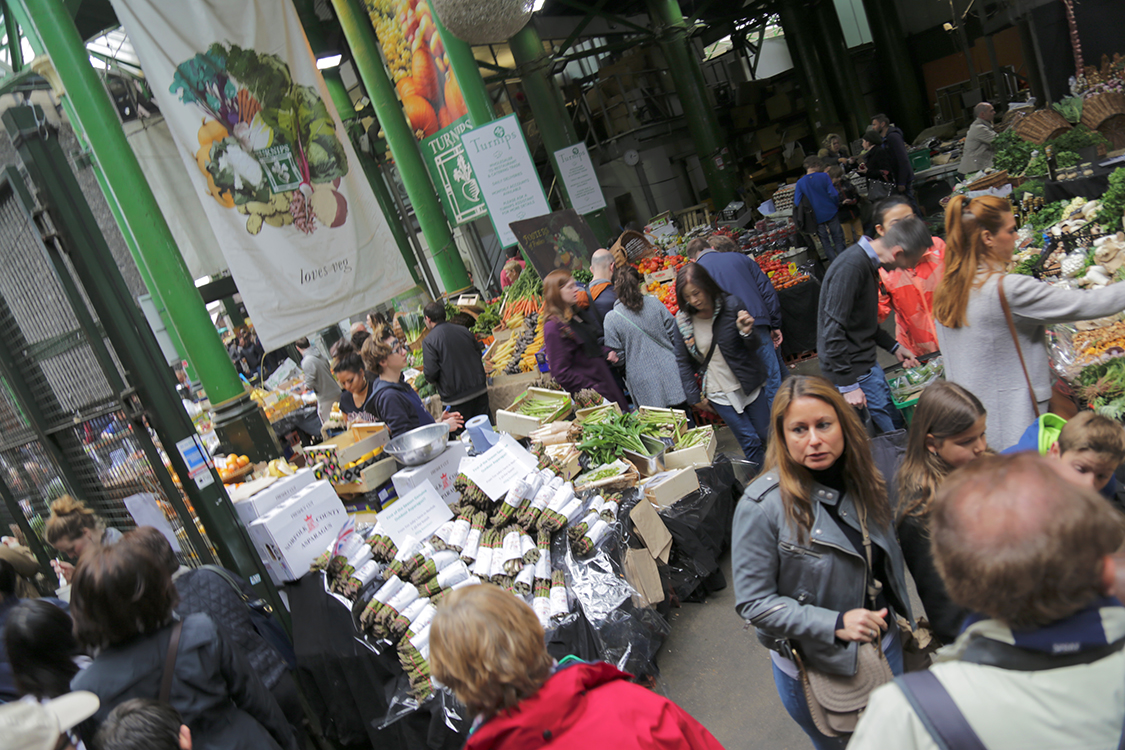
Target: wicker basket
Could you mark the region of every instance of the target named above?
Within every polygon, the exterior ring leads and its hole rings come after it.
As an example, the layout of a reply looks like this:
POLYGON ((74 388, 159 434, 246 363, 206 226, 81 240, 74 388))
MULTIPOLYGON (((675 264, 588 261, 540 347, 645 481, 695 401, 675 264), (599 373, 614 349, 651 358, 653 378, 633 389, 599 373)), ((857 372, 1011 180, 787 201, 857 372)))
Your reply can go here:
POLYGON ((1015 126, 1017 134, 1023 139, 1034 143, 1041 144, 1069 130, 1073 127, 1062 115, 1052 109, 1041 109, 1027 116, 1018 122, 1015 126))
POLYGON ((1007 170, 1002 170, 988 175, 968 185, 967 188, 970 191, 979 191, 1009 183, 1009 176, 1007 170))
POLYGON ((1125 115, 1125 94, 1113 92, 1106 92, 1090 97, 1084 101, 1081 122, 1092 130, 1096 130, 1107 120, 1116 115, 1125 115))

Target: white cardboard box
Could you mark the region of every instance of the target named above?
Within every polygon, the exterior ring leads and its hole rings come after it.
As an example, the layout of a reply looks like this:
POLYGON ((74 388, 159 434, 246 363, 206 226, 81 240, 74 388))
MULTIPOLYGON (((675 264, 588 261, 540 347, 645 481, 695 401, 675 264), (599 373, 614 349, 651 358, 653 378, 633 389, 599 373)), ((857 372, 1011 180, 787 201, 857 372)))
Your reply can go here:
POLYGON ((246 488, 252 490, 253 481, 232 492, 232 501, 241 520, 248 526, 254 521, 268 513, 285 501, 315 481, 314 471, 307 469, 301 469, 292 476, 278 479, 248 497, 239 497, 239 490, 246 488))
POLYGON ((248 526, 250 536, 275 582, 296 580, 307 573, 312 562, 334 542, 347 517, 346 510, 330 484, 325 481, 315 481, 248 526))
POLYGON ((448 504, 453 504, 459 498, 453 487, 454 481, 458 474, 461 460, 469 454, 461 441, 452 441, 441 455, 424 464, 404 468, 393 475, 392 480, 398 497, 403 497, 425 480, 429 480, 442 498, 448 504))

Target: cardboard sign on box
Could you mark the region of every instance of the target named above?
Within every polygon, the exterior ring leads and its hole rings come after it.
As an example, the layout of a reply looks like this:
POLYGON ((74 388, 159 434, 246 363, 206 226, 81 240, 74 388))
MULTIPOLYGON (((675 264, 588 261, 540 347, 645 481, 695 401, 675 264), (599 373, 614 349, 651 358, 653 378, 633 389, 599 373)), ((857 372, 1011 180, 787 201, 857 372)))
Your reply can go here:
POLYGON ((231 493, 232 502, 243 523, 249 526, 252 522, 270 512, 283 502, 310 485, 315 479, 314 472, 310 469, 302 469, 292 476, 278 479, 271 482, 256 480, 243 485, 231 493), (241 492, 246 489, 251 491, 248 497, 241 496, 241 492), (255 486, 260 482, 265 485, 254 493, 255 486))
POLYGON ((346 510, 330 484, 323 480, 312 483, 265 515, 249 525, 250 536, 275 582, 296 580, 308 572, 310 566, 333 542, 346 520, 346 510))
POLYGON ((460 461, 468 455, 467 449, 459 440, 450 443, 441 455, 425 464, 404 468, 392 476, 392 481, 398 497, 403 497, 425 481, 429 481, 448 505, 456 502, 459 497, 452 484, 460 470, 460 461))

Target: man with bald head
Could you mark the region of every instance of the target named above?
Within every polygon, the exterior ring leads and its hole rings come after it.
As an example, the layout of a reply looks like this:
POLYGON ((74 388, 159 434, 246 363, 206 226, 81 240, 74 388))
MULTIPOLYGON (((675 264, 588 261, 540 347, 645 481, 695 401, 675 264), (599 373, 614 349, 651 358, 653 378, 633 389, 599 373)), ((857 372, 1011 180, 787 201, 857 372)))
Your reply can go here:
POLYGON ((612 254, 606 249, 602 248, 595 251, 591 258, 591 268, 592 278, 588 287, 589 296, 599 324, 604 326, 604 318, 613 307, 617 299, 612 280, 615 266, 612 254))
POLYGON ((875 691, 849 745, 850 750, 962 748, 1118 748, 1125 718, 1125 606, 1109 595, 1115 582, 1115 553, 1125 537, 1120 516, 1096 491, 1067 482, 1046 459, 1030 453, 981 458, 950 476, 935 499, 929 521, 935 562, 953 601, 971 611, 956 642, 937 653, 931 670, 910 673, 875 691))
POLYGON ((963 154, 958 170, 962 174, 970 174, 992 166, 995 149, 993 142, 997 136, 993 126, 995 111, 994 107, 988 102, 981 102, 974 107, 974 120, 967 133, 963 149, 963 154))

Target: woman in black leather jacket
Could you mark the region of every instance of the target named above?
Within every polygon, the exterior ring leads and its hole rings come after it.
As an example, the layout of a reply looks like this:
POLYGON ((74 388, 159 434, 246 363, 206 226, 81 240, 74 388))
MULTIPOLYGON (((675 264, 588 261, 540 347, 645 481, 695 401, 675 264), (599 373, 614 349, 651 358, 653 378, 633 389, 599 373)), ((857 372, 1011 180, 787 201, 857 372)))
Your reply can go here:
POLYGON ((736 509, 732 538, 732 558, 737 613, 757 628, 759 641, 771 649, 775 682, 784 706, 819 749, 845 747, 846 737, 831 737, 821 733, 813 722, 792 652, 799 654, 805 665, 826 673, 844 676, 856 674, 859 643, 879 643, 894 674, 902 673, 902 648, 894 615, 911 618, 902 553, 897 542, 883 477, 873 464, 868 438, 857 413, 828 381, 820 377, 794 376, 784 381, 775 398, 771 419, 775 435, 767 452, 765 470, 748 487, 736 509), (866 526, 870 538, 873 575, 869 575, 863 530, 866 526))

